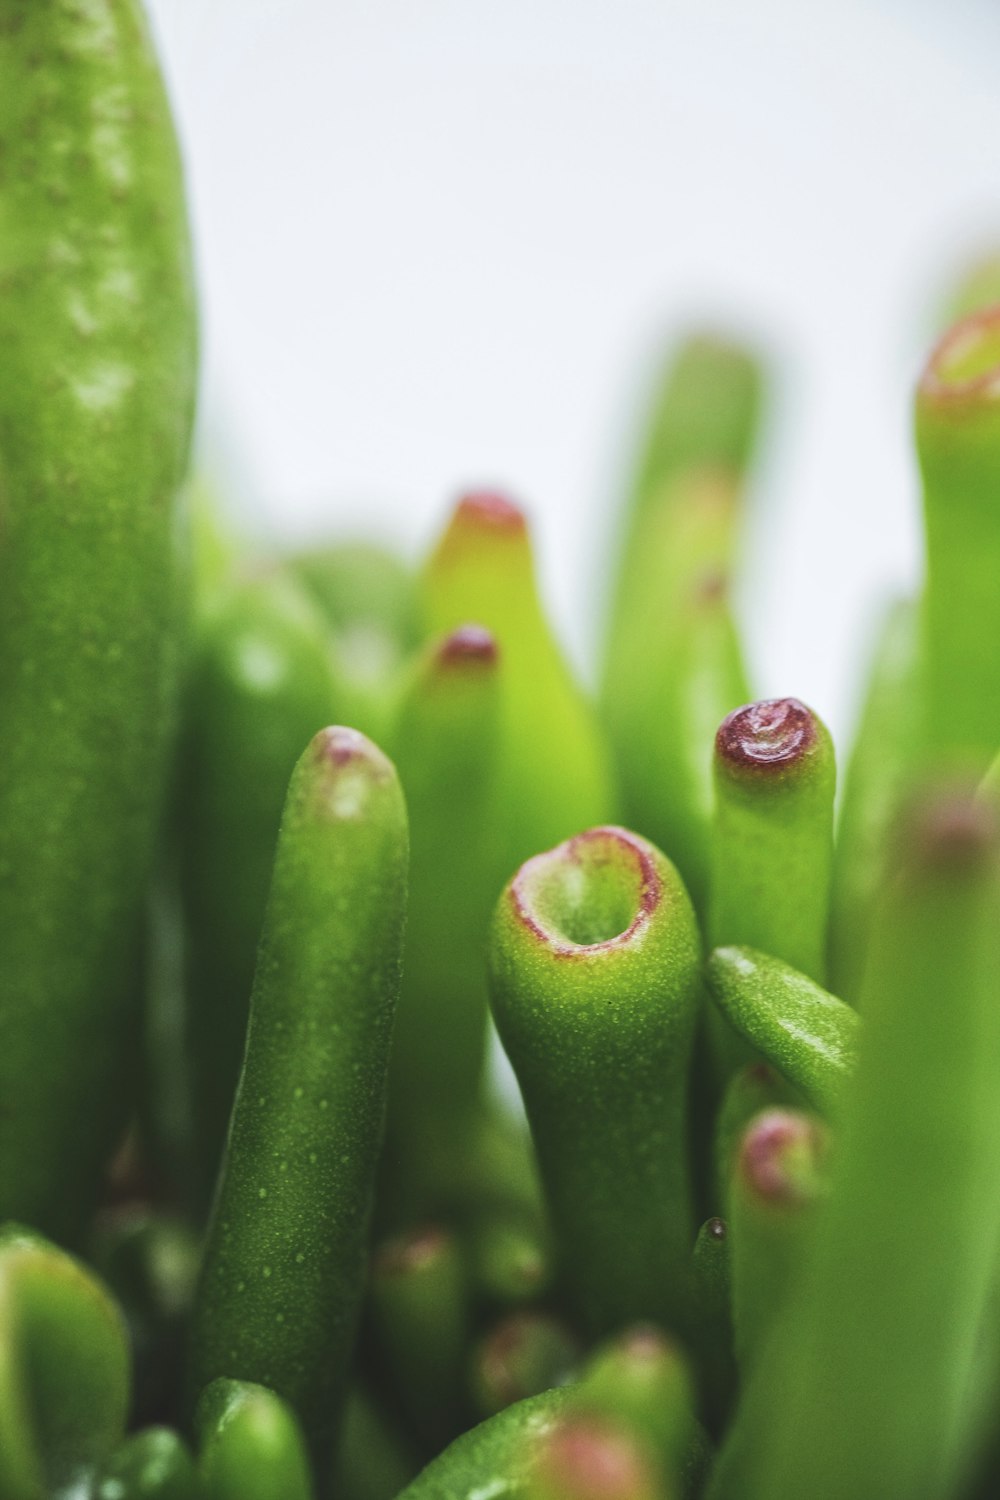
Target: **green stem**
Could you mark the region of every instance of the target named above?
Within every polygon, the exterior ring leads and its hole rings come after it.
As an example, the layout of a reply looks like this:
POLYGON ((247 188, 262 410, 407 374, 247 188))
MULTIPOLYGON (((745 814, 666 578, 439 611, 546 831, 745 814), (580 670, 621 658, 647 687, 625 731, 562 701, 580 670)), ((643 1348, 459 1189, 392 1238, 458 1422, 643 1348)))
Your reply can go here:
POLYGON ((1000 833, 992 810, 957 790, 926 795, 912 814, 898 874, 886 890, 875 920, 863 994, 865 1029, 858 1069, 844 1106, 843 1137, 834 1167, 830 1197, 817 1223, 814 1246, 774 1335, 762 1350, 711 1492, 713 1499, 768 1500, 775 1495, 809 1495, 812 1500, 882 1500, 890 1494, 921 1500, 949 1494, 970 1421, 969 1388, 979 1330, 994 1280, 1000 1236, 1000 1090, 1000 1011, 995 1000, 1000 989, 1000 833))
POLYGON ((258 940, 267 899, 282 808, 290 777, 305 743, 332 718, 337 700, 324 622, 294 578, 272 571, 234 583, 218 597, 201 625, 187 695, 187 720, 177 821, 181 839, 181 878, 186 944, 187 1041, 194 1127, 193 1166, 203 1212, 215 1183, 241 1064, 258 940))
POLYGON ((462 1249, 455 1236, 441 1229, 429 1228, 402 1235, 382 1245, 373 1258, 370 1286, 373 1321, 384 1363, 401 1410, 414 1436, 432 1453, 452 1438, 459 1428, 470 1317, 468 1279, 462 1249))
POLYGON ((470 1364, 471 1389, 476 1408, 482 1417, 491 1416, 517 1401, 566 1383, 579 1360, 581 1350, 578 1339, 566 1324, 549 1313, 527 1310, 510 1314, 490 1329, 474 1348, 470 1364))
POLYGON ((835 1112, 845 1085, 855 1068, 860 1028, 856 1012, 785 963, 749 948, 717 948, 710 956, 705 969, 710 992, 729 1026, 813 1106, 826 1114, 835 1112))
POLYGON ((271 1390, 251 1382, 218 1378, 207 1387, 199 1403, 196 1422, 199 1438, 199 1472, 204 1500, 297 1500, 312 1500, 313 1492, 303 1434, 291 1407, 271 1390))
POLYGON ((776 1107, 754 1116, 742 1136, 732 1179, 729 1207, 733 1249, 732 1266, 733 1329, 736 1355, 744 1381, 800 1271, 808 1235, 826 1185, 827 1136, 818 1120, 800 1111, 776 1107))
POLYGON ((94 1489, 94 1500, 204 1500, 193 1460, 183 1440, 167 1427, 153 1427, 134 1434, 126 1440, 104 1467, 94 1489))
POLYGON ((689 901, 674 867, 649 843, 618 828, 596 828, 525 864, 504 892, 496 912, 490 957, 492 1001, 498 1028, 520 1084, 533 1134, 571 1305, 588 1328, 603 1332, 643 1318, 670 1323, 684 1318, 692 1224, 687 1162, 687 1076, 698 996, 698 937, 689 901))
POLYGON ((21 1218, 62 1237, 79 1235, 105 1163, 128 1116, 138 1026, 136 973, 139 927, 164 797, 182 612, 178 493, 187 463, 196 378, 195 310, 181 171, 170 113, 139 0, 79 5, 0 0, 0 136, 5 144, 0 199, 0 777, 0 1097, 0 1218, 21 1218))
POLYGON ((715 746, 716 820, 708 926, 711 944, 743 944, 780 958, 818 982, 823 983, 833 844, 832 827, 835 775, 833 746, 828 732, 817 716, 796 698, 768 700, 746 706, 728 715, 717 732, 715 746))
POLYGON ((193 1396, 221 1374, 269 1385, 294 1406, 320 1459, 332 1439, 350 1361, 363 1284, 367 1230, 383 1124, 390 1035, 399 982, 407 858, 406 817, 393 765, 363 735, 336 727, 315 736, 295 768, 286 801, 253 991, 246 1050, 195 1308, 191 1379, 193 1396))
POLYGON ((80 1263, 29 1230, 8 1223, 0 1232, 0 1494, 7 1500, 42 1500, 81 1484, 106 1462, 123 1438, 129 1398, 129 1354, 123 1317, 105 1289, 80 1263))
POLYGON ((424 592, 428 622, 433 632, 447 635, 473 620, 492 633, 502 661, 497 802, 497 852, 505 875, 538 850, 614 814, 614 797, 609 758, 592 710, 573 679, 547 623, 537 595, 525 515, 502 496, 480 493, 462 499, 425 569, 424 592))
POLYGON ((982 774, 1000 744, 1000 677, 994 644, 1000 636, 1000 527, 997 523, 997 494, 1000 487, 1000 308, 992 308, 959 322, 943 338, 930 357, 918 387, 915 412, 916 441, 922 477, 927 555, 924 601, 925 731, 927 755, 952 759, 973 774, 982 774))
POLYGON ((914 748, 919 733, 922 689, 918 613, 911 600, 899 600, 886 612, 869 671, 868 688, 844 780, 843 796, 838 820, 831 897, 830 938, 830 974, 836 992, 852 1004, 856 1003, 861 983, 875 898, 884 880, 885 865, 891 834, 913 768, 914 748))

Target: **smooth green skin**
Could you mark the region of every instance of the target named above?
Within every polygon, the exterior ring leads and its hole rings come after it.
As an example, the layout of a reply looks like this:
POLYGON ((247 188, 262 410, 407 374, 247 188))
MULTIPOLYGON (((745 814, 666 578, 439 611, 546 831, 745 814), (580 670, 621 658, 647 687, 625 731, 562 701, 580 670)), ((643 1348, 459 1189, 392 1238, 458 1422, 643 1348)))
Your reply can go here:
POLYGON ((729 1189, 737 1145, 749 1120, 763 1109, 788 1104, 799 1105, 804 1102, 800 1094, 782 1075, 765 1062, 757 1061, 744 1064, 729 1078, 719 1106, 714 1128, 713 1157, 717 1203, 728 1214, 729 1189))
POLYGON ((199 1441, 199 1470, 202 1500, 295 1500, 313 1500, 314 1493, 303 1434, 291 1406, 271 1390, 251 1382, 218 1378, 206 1389, 199 1404, 196 1423, 199 1441))
POLYGON ((63 1238, 77 1230, 129 1105, 125 1054, 134 1034, 132 1005, 138 922, 165 785, 167 736, 171 723, 180 604, 177 494, 187 462, 196 373, 195 311, 180 167, 167 103, 138 0, 0 0, 0 136, 5 144, 0 206, 0 946, 0 1215, 29 1221, 63 1238))
POLYGON ((332 634, 331 649, 335 660, 344 720, 382 744, 391 731, 398 680, 407 658, 421 642, 419 593, 413 572, 392 553, 370 543, 356 542, 316 548, 295 554, 288 560, 322 611, 332 634))
POLYGON ((687 1077, 698 998, 699 937, 689 899, 674 867, 651 844, 621 830, 593 830, 528 863, 507 887, 496 909, 490 948, 491 997, 496 1024, 519 1081, 536 1148, 551 1216, 563 1285, 573 1313, 590 1332, 606 1333, 640 1319, 680 1325, 686 1314, 688 1261, 693 1232, 687 1157, 687 1077))
POLYGON ((707 1441, 695 1417, 696 1390, 688 1364, 681 1350, 653 1329, 635 1328, 604 1344, 592 1355, 572 1392, 570 1410, 574 1414, 603 1419, 623 1428, 641 1441, 662 1468, 671 1494, 690 1494, 707 1455, 707 1441))
POLYGON ((1000 984, 1000 838, 990 811, 957 796, 924 804, 912 830, 906 856, 877 913, 863 995, 864 1044, 845 1110, 830 1198, 817 1224, 813 1251, 755 1370, 709 1494, 713 1500, 771 1500, 778 1495, 808 1495, 813 1500, 882 1500, 889 1495, 921 1500, 949 1496, 970 1425, 968 1398, 977 1338, 995 1276, 1000 1235, 1000 1091, 1000 1011, 995 1003, 1000 984))
POLYGON ((822 985, 826 969, 826 940, 833 852, 834 750, 828 731, 814 713, 815 742, 794 764, 741 767, 714 754, 716 806, 707 930, 711 945, 746 945, 778 957, 822 985))
POLYGON ((495 1212, 482 1216, 472 1229, 469 1242, 470 1272, 477 1297, 493 1308, 506 1309, 529 1302, 546 1292, 551 1279, 551 1246, 543 1227, 518 1210, 500 1207, 495 1212))
POLYGON ((527 1309, 510 1314, 494 1325, 476 1344, 469 1361, 469 1383, 475 1408, 481 1418, 488 1417, 517 1401, 566 1383, 577 1366, 581 1353, 578 1337, 563 1321, 544 1311, 527 1309))
POLYGON ((426 1467, 400 1495, 397 1500, 485 1500, 513 1500, 527 1493, 526 1486, 540 1444, 554 1429, 561 1414, 566 1410, 569 1392, 566 1388, 557 1388, 516 1403, 462 1435, 426 1467))
POLYGON ((720 1428, 731 1404, 736 1381, 731 1310, 731 1276, 732 1242, 727 1221, 714 1216, 700 1227, 693 1250, 691 1274, 695 1329, 692 1339, 692 1347, 697 1357, 702 1395, 706 1416, 714 1432, 720 1428))
POLYGON ((710 993, 729 1025, 815 1107, 825 1114, 833 1114, 856 1065, 860 1028, 857 1012, 785 963, 747 947, 717 948, 709 957, 705 970, 710 993))
POLYGON ((829 952, 830 981, 836 993, 856 1005, 860 990, 875 897, 884 880, 884 869, 892 831, 913 766, 921 713, 921 684, 919 616, 915 602, 899 599, 887 609, 876 639, 866 694, 847 767, 837 824, 830 915, 829 952))
POLYGON ((402 795, 393 766, 377 748, 354 730, 332 728, 315 735, 293 773, 285 806, 251 1002, 247 1044, 194 1312, 190 1385, 193 1398, 220 1374, 266 1384, 288 1400, 302 1420, 318 1463, 322 1464, 334 1430, 350 1361, 364 1280, 367 1230, 384 1119, 389 1043, 399 984, 407 869, 407 825, 402 795))
POLYGON ((454 1151, 456 1142, 467 1138, 469 1118, 480 1101, 488 1022, 485 946, 496 893, 508 873, 497 857, 495 818, 502 663, 490 636, 468 629, 431 645, 418 661, 403 694, 390 746, 405 792, 410 823, 411 865, 404 972, 392 1052, 385 1168, 397 1196, 406 1199, 411 1223, 437 1211, 432 1166, 443 1150, 454 1151))
POLYGON ((426 1451, 437 1452, 459 1429, 464 1368, 470 1333, 469 1280, 462 1247, 456 1235, 431 1227, 383 1244, 373 1259, 370 1276, 370 1300, 372 1321, 398 1405, 412 1432, 426 1451))
POLYGON ((72 1492, 111 1455, 123 1438, 129 1399, 129 1349, 122 1315, 102 1285, 84 1266, 30 1230, 8 1223, 0 1229, 0 1495, 5 1500, 46 1500, 72 1492))
POLYGON ((355 1385, 348 1394, 337 1446, 330 1500, 393 1500, 414 1476, 419 1467, 398 1433, 366 1391, 355 1385))
POLYGON ((656 394, 645 448, 626 513, 605 649, 600 700, 620 771, 625 815, 631 823, 667 851, 678 866, 699 910, 707 893, 712 805, 711 744, 721 717, 751 696, 727 597, 736 551, 744 487, 760 421, 762 374, 750 351, 705 336, 689 340, 671 357, 656 394))
POLYGON ((819 1120, 800 1111, 784 1108, 767 1110, 750 1121, 743 1135, 732 1177, 729 1200, 732 1253, 732 1296, 734 1345, 742 1379, 746 1379, 800 1272, 818 1208, 827 1186, 826 1158, 828 1142, 819 1120))
POLYGON ((271 569, 239 579, 219 593, 200 626, 185 701, 186 720, 176 820, 180 831, 180 879, 186 946, 186 1042, 192 1113, 192 1168, 199 1205, 204 1211, 215 1183, 241 1065, 257 948, 270 882, 280 821, 289 779, 305 744, 340 711, 324 620, 296 578, 271 569))
POLYGON ((498 740, 499 771, 496 794, 497 852, 504 878, 539 850, 614 815, 616 800, 608 751, 593 712, 574 681, 545 619, 537 594, 528 532, 522 514, 498 496, 477 496, 462 501, 427 564, 423 578, 426 619, 432 635, 447 634, 473 620, 491 632, 498 644, 502 666, 498 740))
POLYGON ((154 1427, 133 1435, 118 1450, 105 1466, 94 1488, 92 1500, 202 1500, 203 1493, 192 1457, 182 1439, 170 1429, 154 1427))
POLYGON ((918 388, 915 407, 915 435, 921 473, 927 559, 923 605, 924 709, 925 752, 929 761, 949 760, 970 774, 982 775, 1000 745, 1000 677, 994 644, 1000 635, 1000 593, 995 586, 1000 569, 1000 529, 997 498, 1000 493, 1000 308, 994 308, 965 320, 947 333, 931 357, 918 388))

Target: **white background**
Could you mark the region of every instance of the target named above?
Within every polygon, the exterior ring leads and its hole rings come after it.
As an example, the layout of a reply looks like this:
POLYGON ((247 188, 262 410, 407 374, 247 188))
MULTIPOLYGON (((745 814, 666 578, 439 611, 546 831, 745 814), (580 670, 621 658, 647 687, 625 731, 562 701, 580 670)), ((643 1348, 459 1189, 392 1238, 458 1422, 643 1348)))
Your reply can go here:
POLYGON ((704 319, 759 339, 776 367, 775 427, 760 481, 751 536, 752 577, 741 603, 758 693, 803 696, 842 734, 853 716, 858 658, 873 609, 885 591, 918 578, 920 549, 907 402, 941 295, 956 265, 1000 232, 1000 3, 974 0, 413 0, 151 0, 188 160, 206 328, 202 445, 244 512, 275 532, 374 531, 415 556, 435 533, 454 494, 469 483, 503 483, 531 509, 549 604, 581 670, 591 674, 600 616, 602 561, 649 367, 672 330, 704 319))

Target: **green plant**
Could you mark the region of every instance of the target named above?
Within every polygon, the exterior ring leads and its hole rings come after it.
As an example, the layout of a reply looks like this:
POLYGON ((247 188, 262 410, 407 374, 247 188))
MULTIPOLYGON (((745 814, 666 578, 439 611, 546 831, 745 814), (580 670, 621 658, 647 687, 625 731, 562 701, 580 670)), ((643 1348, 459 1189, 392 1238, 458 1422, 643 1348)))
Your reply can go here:
POLYGON ((997 1485, 1000 1366, 1000 309, 988 274, 955 293, 962 316, 931 356, 916 397, 928 558, 926 589, 889 614, 834 829, 834 749, 823 723, 794 697, 753 702, 729 596, 766 384, 756 356, 717 336, 688 339, 663 372, 627 506, 597 707, 573 680, 537 597, 526 516, 504 496, 465 496, 419 573, 379 549, 351 543, 264 558, 221 530, 203 495, 187 545, 184 493, 196 349, 186 226, 173 136, 138 0, 0 0, 0 1221, 0 1500, 500 1500, 877 1500, 977 1500, 997 1485), (490 1008, 523 1092, 528 1125, 489 1078, 490 1008))

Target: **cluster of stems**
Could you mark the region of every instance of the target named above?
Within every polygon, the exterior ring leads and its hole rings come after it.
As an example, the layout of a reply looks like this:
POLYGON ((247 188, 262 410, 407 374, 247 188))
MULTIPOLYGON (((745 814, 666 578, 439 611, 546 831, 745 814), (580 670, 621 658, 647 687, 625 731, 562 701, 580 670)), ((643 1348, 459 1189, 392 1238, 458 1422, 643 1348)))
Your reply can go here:
POLYGON ((527 516, 506 495, 467 493, 418 567, 357 541, 268 554, 221 524, 207 487, 186 488, 198 345, 182 182, 170 116, 139 0, 0 1, 0 1500, 889 1500, 980 1500, 1000 1483, 1000 493, 1000 279, 979 271, 955 296, 961 314, 929 357, 914 403, 928 561, 920 595, 889 607, 839 804, 832 737, 798 697, 754 699, 731 599, 764 411, 765 375, 753 350, 700 333, 670 352, 622 515, 598 690, 591 700, 552 635, 537 588, 527 516), (512 1064, 523 1108, 496 1081, 496 1040, 512 1064))

